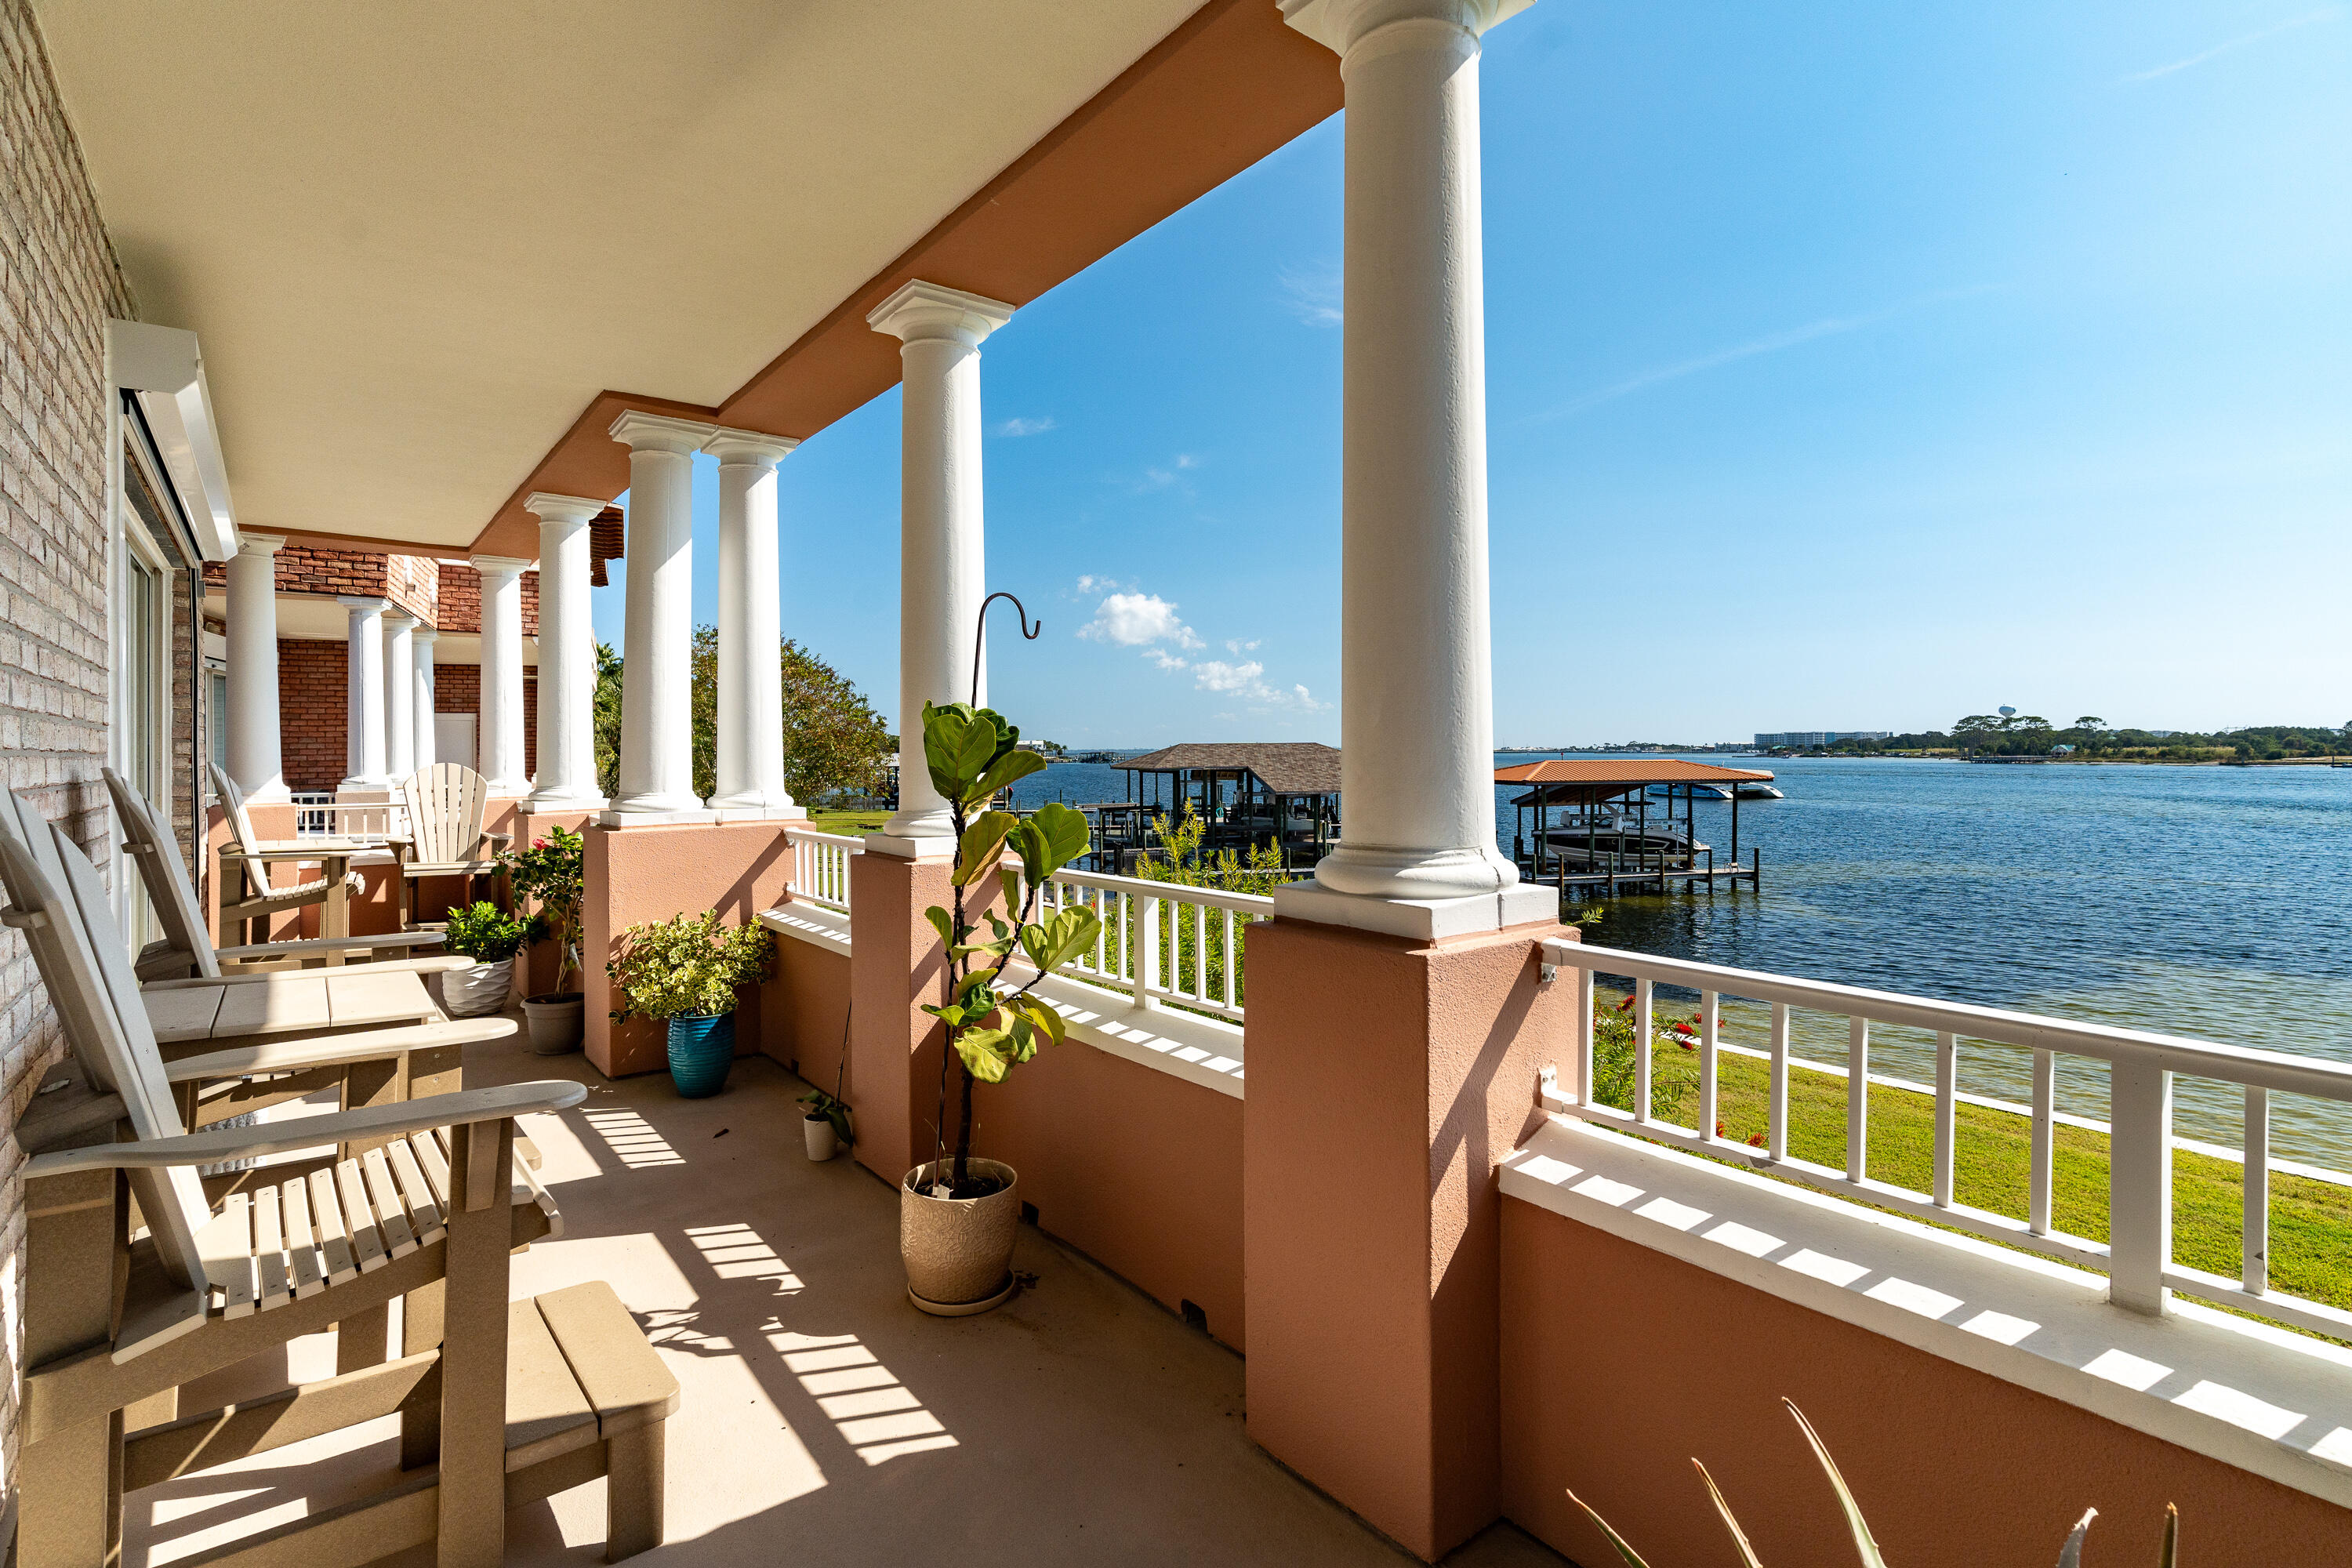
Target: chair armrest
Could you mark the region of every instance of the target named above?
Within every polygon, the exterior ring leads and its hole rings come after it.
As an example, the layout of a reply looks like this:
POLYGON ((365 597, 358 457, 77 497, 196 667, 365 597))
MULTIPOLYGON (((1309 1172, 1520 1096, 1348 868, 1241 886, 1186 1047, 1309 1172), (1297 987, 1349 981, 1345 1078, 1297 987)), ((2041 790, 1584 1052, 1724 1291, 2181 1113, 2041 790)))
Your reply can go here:
POLYGON ((60 1175, 78 1172, 212 1164, 337 1143, 397 1136, 436 1128, 507 1121, 520 1115, 568 1109, 585 1100, 585 1086, 570 1080, 550 1080, 467 1090, 389 1105, 157 1140, 98 1144, 33 1156, 23 1166, 28 1177, 60 1175))
POLYGON ((390 933, 378 933, 332 938, 298 938, 215 949, 215 956, 225 963, 252 962, 277 957, 297 958, 336 951, 347 953, 436 944, 441 939, 437 933, 413 931, 390 933))
POLYGON ((331 859, 346 860, 377 847, 363 843, 322 839, 300 844, 280 843, 266 844, 248 851, 234 846, 224 846, 221 852, 224 858, 247 860, 264 863, 292 862, 322 862, 331 859))
POLYGON ((163 1064, 166 1080, 173 1083, 241 1078, 300 1070, 319 1067, 379 1060, 437 1047, 481 1044, 512 1036, 517 1028, 512 1019, 499 1017, 478 1020, 459 1020, 321 1037, 264 1039, 248 1046, 184 1058, 163 1064))
POLYGON ((142 992, 192 989, 206 986, 238 985, 280 982, 296 978, 314 979, 342 973, 415 973, 421 975, 448 973, 473 966, 475 961, 457 955, 433 954, 420 957, 351 964, 341 968, 320 967, 226 973, 216 977, 176 978, 142 983, 142 992))

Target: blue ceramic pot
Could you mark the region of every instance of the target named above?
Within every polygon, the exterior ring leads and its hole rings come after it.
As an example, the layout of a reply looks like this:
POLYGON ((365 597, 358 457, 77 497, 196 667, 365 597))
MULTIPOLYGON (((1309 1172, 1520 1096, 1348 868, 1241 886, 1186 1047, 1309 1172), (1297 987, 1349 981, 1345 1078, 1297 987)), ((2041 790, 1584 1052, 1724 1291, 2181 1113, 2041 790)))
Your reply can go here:
POLYGON ((677 1091, 683 1098, 704 1098, 717 1094, 724 1088, 734 1055, 735 1038, 734 1014, 717 1016, 685 1016, 670 1018, 667 1026, 667 1052, 669 1067, 677 1091))

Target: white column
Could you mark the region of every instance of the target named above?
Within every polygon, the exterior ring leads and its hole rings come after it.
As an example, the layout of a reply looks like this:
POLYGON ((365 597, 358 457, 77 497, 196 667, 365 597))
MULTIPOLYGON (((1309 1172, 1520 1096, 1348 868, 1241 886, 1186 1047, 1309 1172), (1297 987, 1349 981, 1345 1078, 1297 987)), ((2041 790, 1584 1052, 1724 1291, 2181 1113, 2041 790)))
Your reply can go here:
POLYGON ((387 790, 382 619, 387 602, 380 597, 338 596, 347 611, 347 774, 340 783, 339 794, 382 798, 387 790))
POLYGON ((1280 0, 1287 23, 1340 54, 1346 110, 1342 613, 1343 843, 1317 867, 1317 883, 1289 895, 1284 913, 1422 936, 1441 936, 1556 915, 1549 889, 1516 888, 1517 869, 1496 849, 1484 381, 1478 78, 1481 33, 1531 0, 1280 0))
POLYGON ((469 558, 480 578, 481 633, 480 719, 483 777, 490 798, 510 798, 529 795, 531 785, 525 770, 521 598, 520 576, 530 562, 514 557, 474 556, 469 558))
POLYGON ((290 797, 282 773, 274 556, 286 542, 281 537, 240 531, 238 553, 226 563, 227 770, 250 804, 282 803, 290 797))
POLYGON ((385 695, 385 763, 388 778, 394 785, 403 783, 415 771, 415 746, 413 633, 417 624, 415 617, 394 610, 383 615, 383 675, 385 695))
POLYGON ((612 437, 630 447, 630 498, 626 517, 623 729, 619 763, 619 797, 600 819, 614 826, 713 820, 693 790, 691 714, 692 571, 691 517, 692 455, 713 432, 707 425, 632 411, 622 415, 611 427, 612 437))
POLYGON ((793 439, 721 430, 704 447, 719 459, 715 794, 709 804, 722 820, 799 818, 807 814, 793 802, 783 780, 777 463, 799 443, 793 439))
MULTIPOLYGON (((930 784, 922 746, 921 714, 924 704, 972 699, 976 618, 985 595, 979 343, 1012 318, 1013 306, 920 280, 906 283, 866 317, 870 326, 902 339, 902 531, 899 807, 883 831, 867 841, 873 848, 907 857, 950 856, 955 847, 946 805, 930 784)), ((978 685, 979 701, 987 701, 983 651, 978 685)))
POLYGON ((601 810, 608 804, 597 785, 593 742, 594 642, 590 606, 590 523, 605 503, 583 498, 534 492, 523 504, 541 520, 538 688, 538 769, 529 807, 534 812, 601 810))
POLYGON ((412 771, 424 771, 438 763, 436 724, 436 679, 434 649, 439 634, 432 626, 419 625, 411 635, 415 664, 411 673, 413 714, 412 771))

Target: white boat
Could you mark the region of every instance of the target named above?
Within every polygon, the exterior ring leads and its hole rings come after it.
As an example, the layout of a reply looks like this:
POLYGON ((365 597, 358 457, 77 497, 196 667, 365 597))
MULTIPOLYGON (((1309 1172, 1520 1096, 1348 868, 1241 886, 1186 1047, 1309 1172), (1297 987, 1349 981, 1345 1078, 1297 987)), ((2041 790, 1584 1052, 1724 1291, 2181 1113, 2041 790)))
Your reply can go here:
POLYGON ((1769 783, 1754 782, 1742 784, 1738 786, 1738 798, 1745 800, 1776 800, 1785 798, 1783 793, 1769 783))
POLYGON ((1732 798, 1731 791, 1723 785, 1702 783, 1671 783, 1651 785, 1648 793, 1654 796, 1664 796, 1671 799, 1728 800, 1732 798))

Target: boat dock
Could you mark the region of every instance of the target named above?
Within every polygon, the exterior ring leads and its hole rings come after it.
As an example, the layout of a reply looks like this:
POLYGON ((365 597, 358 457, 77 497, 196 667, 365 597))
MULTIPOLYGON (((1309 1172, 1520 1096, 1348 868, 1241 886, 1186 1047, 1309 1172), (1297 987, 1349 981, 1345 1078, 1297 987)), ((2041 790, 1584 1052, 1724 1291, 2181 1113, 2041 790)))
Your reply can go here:
POLYGON ((1768 789, 1774 776, 1769 771, 1735 769, 1679 760, 1609 758, 1549 759, 1496 770, 1496 784, 1528 786, 1512 803, 1519 813, 1511 852, 1525 879, 1556 885, 1564 900, 1571 889, 1605 893, 1709 889, 1725 880, 1761 889, 1761 849, 1751 845, 1744 862, 1739 852, 1739 810, 1743 789, 1768 789), (1729 842, 1719 860, 1716 846, 1700 841, 1696 829, 1696 801, 1703 796, 1729 799, 1729 842), (1653 790, 1664 794, 1659 814, 1650 811, 1653 790))

